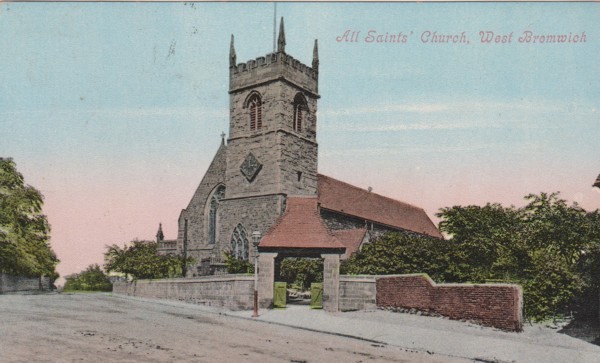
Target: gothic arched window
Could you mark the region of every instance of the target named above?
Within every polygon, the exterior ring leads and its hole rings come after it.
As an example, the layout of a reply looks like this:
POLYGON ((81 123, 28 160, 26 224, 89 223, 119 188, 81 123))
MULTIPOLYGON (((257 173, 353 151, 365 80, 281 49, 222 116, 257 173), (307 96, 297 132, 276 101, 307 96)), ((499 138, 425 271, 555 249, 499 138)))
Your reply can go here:
POLYGON ((225 195, 225 187, 221 185, 216 190, 213 194, 210 201, 210 206, 208 226, 208 230, 209 244, 215 244, 216 242, 217 221, 218 215, 218 209, 221 199, 223 199, 225 195))
POLYGON ((258 93, 254 92, 249 98, 245 106, 249 109, 250 119, 250 130, 258 130, 262 128, 262 103, 260 95, 258 93))
POLYGON ((231 241, 232 256, 239 259, 248 260, 249 256, 249 243, 246 232, 244 228, 241 224, 238 224, 234 230, 231 241))
POLYGON ((308 108, 306 100, 302 94, 298 93, 294 99, 294 109, 293 126, 294 130, 298 132, 302 131, 302 126, 304 121, 307 120, 308 112, 308 108))

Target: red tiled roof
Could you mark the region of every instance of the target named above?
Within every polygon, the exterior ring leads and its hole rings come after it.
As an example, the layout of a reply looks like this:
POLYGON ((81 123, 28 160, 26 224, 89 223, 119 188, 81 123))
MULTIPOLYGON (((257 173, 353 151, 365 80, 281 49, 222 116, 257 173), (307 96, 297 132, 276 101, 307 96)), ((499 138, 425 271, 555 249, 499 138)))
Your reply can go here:
POLYGON ((328 248, 345 249, 344 245, 326 228, 321 219, 317 207, 317 197, 288 197, 285 213, 281 216, 261 240, 259 247, 292 248, 328 248))
POLYGON ((349 256, 358 251, 367 231, 364 227, 360 229, 336 230, 332 231, 333 235, 346 247, 346 251, 345 255, 349 257, 349 256))
POLYGON ((593 183, 593 187, 597 187, 600 188, 600 175, 599 175, 596 180, 594 184, 593 183))
POLYGON ((318 197, 321 208, 368 220, 394 228, 406 230, 439 238, 444 238, 426 214, 424 210, 415 206, 382 196, 323 175, 318 174, 318 197))

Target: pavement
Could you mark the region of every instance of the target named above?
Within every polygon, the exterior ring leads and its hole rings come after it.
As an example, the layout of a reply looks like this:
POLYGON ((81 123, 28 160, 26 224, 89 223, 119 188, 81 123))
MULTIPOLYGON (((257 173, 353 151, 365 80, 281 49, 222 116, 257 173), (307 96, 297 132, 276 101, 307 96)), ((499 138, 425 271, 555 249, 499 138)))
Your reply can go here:
POLYGON ((508 332, 449 319, 386 311, 382 310, 330 313, 303 305, 290 305, 284 309, 260 309, 258 318, 251 318, 252 311, 232 311, 168 300, 150 299, 112 295, 117 298, 143 300, 159 304, 185 306, 191 309, 265 323, 319 332, 368 341, 373 343, 398 347, 405 349, 482 362, 572 362, 576 363, 593 362, 600 362, 600 347, 558 332, 543 325, 525 325, 522 333, 508 332))

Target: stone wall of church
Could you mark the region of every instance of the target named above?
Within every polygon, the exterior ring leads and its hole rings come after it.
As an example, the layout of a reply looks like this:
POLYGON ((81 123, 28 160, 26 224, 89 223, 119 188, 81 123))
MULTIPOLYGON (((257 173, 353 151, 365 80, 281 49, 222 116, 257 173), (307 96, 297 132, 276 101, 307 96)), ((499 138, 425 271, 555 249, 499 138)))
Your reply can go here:
POLYGON ((317 144, 297 137, 293 135, 282 132, 280 137, 281 149, 281 181, 280 179, 281 188, 287 195, 308 195, 315 196, 317 192, 317 144))
POLYGON ((316 120, 317 98, 284 81, 278 81, 265 84, 258 78, 254 87, 232 93, 230 97, 230 138, 228 144, 226 182, 228 187, 227 198, 235 198, 260 194, 283 193, 291 195, 316 194, 317 155, 316 132, 316 120), (249 96, 256 91, 260 95, 262 102, 262 129, 251 131, 249 109, 245 107, 249 96), (309 112, 305 117, 302 130, 297 132, 293 129, 294 97, 299 92, 305 95, 309 112), (251 152, 260 164, 261 168, 255 176, 249 180, 239 169, 251 152), (298 172, 302 173, 301 182, 298 182, 298 172))
POLYGON ((254 250, 251 236, 253 231, 259 231, 263 237, 268 230, 274 223, 277 218, 282 214, 285 208, 285 197, 282 195, 266 195, 262 196, 234 199, 227 199, 223 201, 223 208, 219 210, 219 232, 217 238, 219 242, 214 251, 216 257, 222 257, 224 251, 231 248, 231 240, 233 232, 237 225, 240 224, 244 227, 249 243, 250 258, 254 258, 254 250))
POLYGON ((227 149, 225 145, 221 145, 198 187, 195 192, 186 209, 181 212, 179 219, 177 245, 179 251, 183 251, 183 244, 185 224, 185 219, 188 219, 188 251, 193 250, 211 248, 208 244, 208 238, 205 226, 208 219, 208 210, 206 207, 207 200, 210 204, 210 197, 218 185, 222 185, 225 181, 226 159, 227 149))
POLYGON ((321 209, 320 212, 322 218, 328 228, 332 230, 340 230, 362 228, 366 228, 369 230, 370 238, 375 238, 389 232, 412 233, 406 231, 395 229, 359 218, 346 215, 327 210, 321 209))
POLYGON ((235 198, 267 193, 279 193, 279 173, 278 156, 280 147, 277 132, 278 124, 283 113, 281 95, 281 83, 275 82, 254 87, 241 92, 231 93, 230 98, 230 125, 228 145, 229 149, 227 157, 228 165, 226 176, 228 188, 226 198, 235 198), (245 107, 248 98, 254 91, 260 95, 262 104, 262 129, 251 131, 249 109, 245 107), (251 152, 261 167, 251 181, 241 172, 240 168, 251 152))
POLYGON ((321 208, 320 214, 327 227, 331 230, 342 230, 349 229, 366 228, 367 225, 364 219, 362 219, 345 215, 322 209, 321 208))
POLYGON ((228 167, 226 175, 226 183, 227 187, 226 198, 236 198, 268 193, 270 194, 279 192, 279 173, 278 156, 279 142, 276 136, 276 131, 257 135, 241 139, 231 140, 228 149, 228 167), (254 177, 249 180, 241 171, 242 166, 251 153, 260 166, 254 177))

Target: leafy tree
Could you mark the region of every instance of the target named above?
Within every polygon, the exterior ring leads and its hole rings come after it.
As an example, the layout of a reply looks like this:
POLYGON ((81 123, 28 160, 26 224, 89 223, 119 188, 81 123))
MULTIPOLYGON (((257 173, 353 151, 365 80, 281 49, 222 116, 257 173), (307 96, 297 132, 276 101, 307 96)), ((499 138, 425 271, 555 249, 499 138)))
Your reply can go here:
POLYGON ((350 274, 365 274, 382 275, 389 274, 426 273, 438 281, 456 281, 456 273, 451 264, 452 245, 446 241, 428 237, 397 233, 388 233, 375 239, 362 247, 361 251, 353 255, 347 260, 342 262, 341 273, 350 274))
POLYGON ((235 257, 228 251, 224 251, 224 261, 227 268, 227 272, 233 274, 246 273, 250 274, 254 273, 254 265, 250 261, 235 257))
POLYGON ((302 290, 309 288, 312 282, 323 282, 323 260, 316 258, 285 258, 281 261, 279 274, 282 281, 288 282, 288 285, 293 285, 299 289, 302 290))
MULTIPOLYGON (((107 272, 117 272, 125 274, 126 277, 131 276, 135 279, 149 279, 177 277, 182 275, 182 270, 183 258, 180 256, 164 256, 158 254, 157 243, 153 241, 139 241, 135 240, 128 246, 119 247, 118 245, 107 246, 107 250, 104 255, 105 261, 105 268, 107 272)), ((187 264, 193 264, 194 260, 188 257, 187 264)))
POLYGON ((56 279, 58 275, 55 268, 59 261, 50 246, 49 241, 50 228, 46 216, 42 214, 43 196, 38 190, 31 186, 25 184, 23 176, 19 173, 13 160, 9 158, 0 158, 0 272, 17 275, 37 276, 44 275, 56 279))
POLYGON ((451 268, 456 271, 456 281, 484 282, 491 279, 500 279, 509 280, 515 277, 515 272, 521 271, 528 263, 527 247, 521 237, 523 227, 522 218, 522 212, 512 207, 506 208, 498 204, 487 204, 483 206, 457 206, 441 209, 437 216, 443 219, 439 226, 440 230, 451 236, 451 242, 453 251, 451 268))
POLYGON ((525 197, 529 202, 523 209, 526 232, 523 236, 528 239, 527 243, 531 247, 545 250, 549 255, 558 256, 563 259, 565 263, 570 265, 577 261, 587 246, 591 242, 589 238, 596 228, 589 224, 589 219, 586 212, 576 204, 569 206, 565 200, 558 198, 558 193, 547 194, 543 192, 539 195, 529 195, 525 197))
POLYGON ((98 264, 89 265, 83 272, 68 277, 64 287, 64 291, 112 291, 112 285, 107 275, 103 272, 98 264))
POLYGON ((520 283, 524 290, 524 308, 526 316, 534 320, 542 320, 555 316, 566 309, 570 302, 596 279, 589 275, 595 262, 594 251, 600 240, 600 235, 597 212, 588 213, 576 204, 568 205, 566 201, 559 198, 559 193, 541 193, 537 195, 531 194, 524 197, 528 202, 523 208, 503 207, 498 204, 488 204, 483 207, 474 206, 443 208, 438 215, 441 219, 440 230, 452 236, 455 252, 454 258, 458 265, 459 281, 483 282, 493 280, 520 283), (587 252, 587 262, 583 264, 582 258, 587 252))

